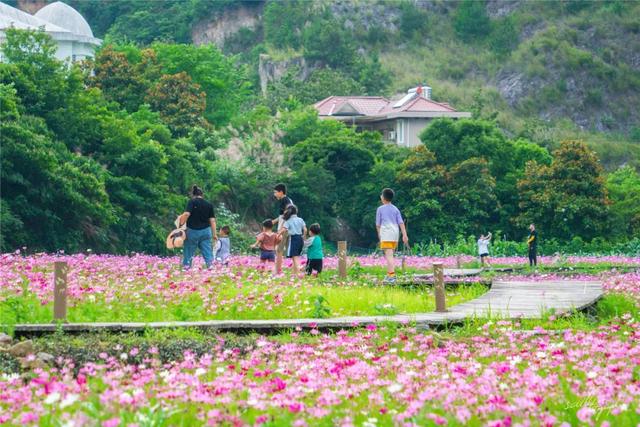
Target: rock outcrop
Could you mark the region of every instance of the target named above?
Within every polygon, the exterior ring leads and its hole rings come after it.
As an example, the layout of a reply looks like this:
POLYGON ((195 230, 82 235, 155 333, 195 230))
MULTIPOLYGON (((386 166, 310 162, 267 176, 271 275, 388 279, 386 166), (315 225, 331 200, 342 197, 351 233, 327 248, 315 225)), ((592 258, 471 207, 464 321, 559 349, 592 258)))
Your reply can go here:
POLYGON ((250 6, 240 5, 236 7, 226 9, 224 12, 209 19, 204 20, 194 26, 192 30, 192 39, 194 44, 199 45, 213 43, 219 47, 223 47, 225 40, 239 31, 243 28, 255 29, 259 24, 262 18, 263 3, 256 1, 254 6, 250 6))
POLYGON ((268 85, 270 83, 278 80, 284 76, 289 70, 294 69, 298 70, 296 77, 300 80, 306 80, 313 70, 317 68, 317 64, 309 64, 304 57, 295 57, 290 59, 278 61, 272 60, 270 56, 262 53, 259 58, 259 70, 258 68, 261 89, 263 96, 266 96, 268 85))

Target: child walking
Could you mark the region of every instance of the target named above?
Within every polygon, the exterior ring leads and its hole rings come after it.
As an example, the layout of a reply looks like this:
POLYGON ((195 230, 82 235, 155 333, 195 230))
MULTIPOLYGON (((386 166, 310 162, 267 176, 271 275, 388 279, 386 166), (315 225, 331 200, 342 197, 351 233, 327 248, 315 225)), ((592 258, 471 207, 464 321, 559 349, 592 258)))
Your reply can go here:
POLYGON ((477 241, 478 249, 479 257, 480 255, 481 266, 484 267, 485 265, 490 267, 489 258, 489 253, 488 246, 492 237, 491 231, 486 235, 481 235, 477 241))
POLYGON ((251 247, 254 248, 260 247, 260 258, 261 264, 271 263, 275 263, 276 253, 276 248, 278 235, 272 231, 273 227, 273 220, 267 219, 262 222, 262 232, 257 236, 256 241, 251 247))
POLYGON ((383 205, 377 208, 376 217, 376 226, 380 244, 380 249, 383 250, 385 256, 387 269, 387 274, 384 280, 385 283, 395 283, 396 279, 395 274, 395 270, 394 251, 397 249, 400 231, 402 232, 403 243, 407 246, 409 241, 407 236, 406 229, 401 213, 397 207, 392 204, 395 195, 393 190, 388 188, 383 189, 380 198, 383 205))
POLYGON ((307 275, 311 275, 312 273, 316 276, 322 272, 323 264, 323 257, 322 240, 320 236, 321 229, 319 223, 314 223, 309 228, 310 237, 305 244, 305 246, 308 242, 306 271, 307 275))
POLYGON ((230 255, 230 241, 229 237, 230 231, 230 227, 225 225, 220 230, 220 234, 216 248, 216 255, 215 259, 223 265, 227 266, 229 261, 230 255))
POLYGON ((298 211, 296 205, 291 205, 287 207, 283 216, 284 223, 278 234, 282 237, 286 232, 288 235, 287 257, 292 259, 293 263, 293 273, 296 277, 299 272, 299 268, 300 256, 302 252, 304 244, 304 240, 303 236, 307 234, 307 230, 306 225, 303 219, 297 216, 298 211))

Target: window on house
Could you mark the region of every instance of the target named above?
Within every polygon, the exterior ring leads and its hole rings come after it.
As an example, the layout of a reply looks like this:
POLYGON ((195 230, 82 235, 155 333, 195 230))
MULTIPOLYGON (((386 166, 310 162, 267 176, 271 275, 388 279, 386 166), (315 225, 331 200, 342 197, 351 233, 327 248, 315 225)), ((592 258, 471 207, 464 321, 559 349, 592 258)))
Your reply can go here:
POLYGON ((396 122, 396 141, 398 145, 403 145, 405 144, 405 140, 406 124, 404 119, 398 119, 396 122))

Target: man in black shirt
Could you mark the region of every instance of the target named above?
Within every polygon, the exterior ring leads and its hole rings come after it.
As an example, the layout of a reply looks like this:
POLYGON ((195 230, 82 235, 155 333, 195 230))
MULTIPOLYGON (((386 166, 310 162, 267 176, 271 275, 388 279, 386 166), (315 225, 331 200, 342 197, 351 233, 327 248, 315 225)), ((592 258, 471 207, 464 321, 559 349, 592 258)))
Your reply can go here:
POLYGON ((187 226, 187 238, 184 243, 183 258, 183 267, 187 269, 191 267, 192 259, 197 249, 199 249, 205 261, 206 266, 210 267, 213 261, 213 253, 212 240, 217 239, 215 215, 213 205, 203 198, 203 192, 198 186, 194 185, 191 192, 192 197, 188 202, 186 206, 185 211, 179 218, 180 226, 186 222, 187 226))
MULTIPOLYGON (((292 200, 286 195, 287 189, 285 184, 280 183, 275 186, 273 193, 277 201, 278 217, 273 219, 272 222, 277 225, 277 229, 279 232, 284 222, 283 217, 285 211, 288 206, 293 205, 292 200)), ((282 239, 276 249, 276 260, 275 265, 276 273, 282 273, 282 265, 284 253, 286 249, 288 240, 286 232, 282 235, 282 239)))
POLYGON ((528 254, 530 266, 537 266, 537 247, 538 239, 537 232, 534 224, 530 224, 530 233, 528 237, 528 254))

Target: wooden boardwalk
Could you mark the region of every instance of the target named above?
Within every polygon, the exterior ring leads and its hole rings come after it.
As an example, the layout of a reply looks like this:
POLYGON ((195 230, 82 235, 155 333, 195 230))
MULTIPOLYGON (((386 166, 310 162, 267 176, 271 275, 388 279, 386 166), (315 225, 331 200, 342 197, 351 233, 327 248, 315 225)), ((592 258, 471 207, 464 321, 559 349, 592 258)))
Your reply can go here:
POLYGON ((260 332, 286 330, 298 327, 304 328, 337 329, 389 322, 396 323, 412 323, 424 327, 460 323, 469 318, 498 318, 503 319, 526 318, 539 318, 548 313, 560 314, 576 310, 581 310, 595 303, 603 294, 602 283, 597 281, 552 281, 524 282, 494 280, 491 289, 485 294, 473 300, 452 307, 446 312, 440 313, 436 312, 406 315, 384 316, 359 316, 324 319, 252 320, 235 320, 188 322, 126 323, 67 323, 60 326, 53 324, 20 324, 15 326, 16 335, 55 332, 59 327, 68 332, 119 331, 142 331, 146 329, 171 328, 183 328, 187 327, 220 331, 256 331, 260 332))

